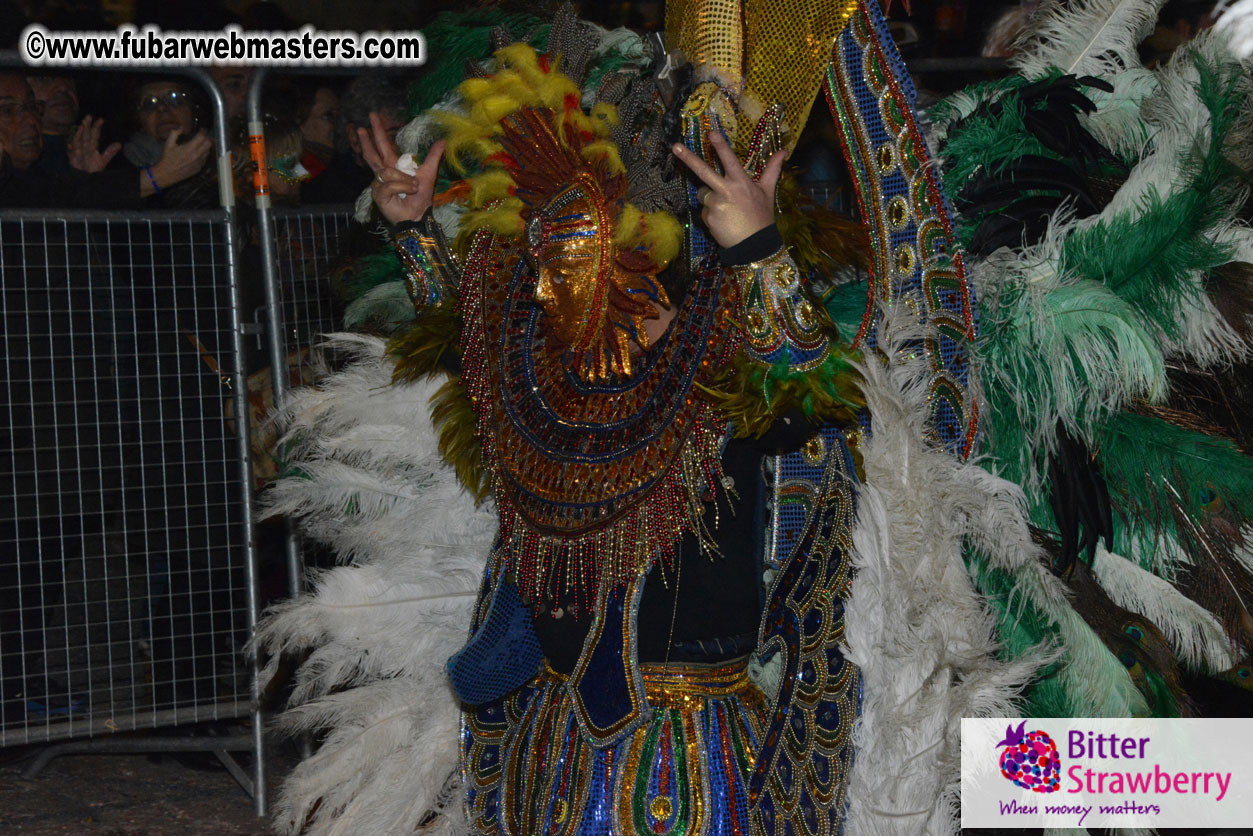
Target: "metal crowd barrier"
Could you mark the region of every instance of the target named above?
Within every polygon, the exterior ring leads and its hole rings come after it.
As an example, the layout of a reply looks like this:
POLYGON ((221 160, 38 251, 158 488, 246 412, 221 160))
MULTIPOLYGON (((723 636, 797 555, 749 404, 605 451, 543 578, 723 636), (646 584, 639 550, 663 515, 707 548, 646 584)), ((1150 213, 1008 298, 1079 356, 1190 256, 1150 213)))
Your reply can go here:
MULTIPOLYGON (((262 278, 266 299, 269 368, 288 369, 289 374, 272 374, 269 383, 274 406, 281 409, 292 386, 312 382, 309 349, 320 342, 320 335, 341 329, 341 321, 330 294, 332 262, 337 258, 352 219, 352 207, 305 207, 294 209, 273 206, 268 186, 268 172, 258 171, 254 181, 254 199, 260 239, 262 278)), ((254 162, 265 157, 266 141, 261 97, 271 73, 263 66, 253 72, 246 100, 246 115, 254 162)), ((285 540, 286 559, 290 596, 301 596, 307 563, 299 535, 288 522, 285 540)), ((288 68, 287 73, 337 74, 334 67, 288 68)), ((339 74, 354 74, 358 71, 339 67, 339 74)), ((373 71, 388 71, 383 66, 373 71)))
MULTIPOLYGON (((237 228, 230 186, 220 190, 222 209, 148 212, 0 209, 0 312, 5 330, 0 403, 0 652, 0 747, 40 746, 27 778, 57 755, 89 752, 214 751, 253 798, 258 816, 266 813, 263 729, 255 664, 242 651, 254 628, 258 609, 237 228), (158 736, 154 729, 247 719, 226 736, 158 736), (227 753, 251 751, 248 772, 227 753)), ((219 177, 229 183, 230 160, 220 92, 202 70, 183 71, 207 89, 213 106, 219 177)), ((10 52, 0 55, 0 67, 21 64, 10 52)))
POLYGON ((277 207, 269 210, 272 226, 282 322, 280 331, 282 348, 286 353, 290 383, 309 383, 313 372, 308 349, 322 341, 325 334, 342 329, 342 306, 333 294, 333 273, 343 265, 343 254, 351 220, 352 206, 326 206, 277 207))
POLYGON ((0 211, 0 308, 4 321, 4 437, 0 445, 0 477, 8 490, 0 511, 0 747, 252 716, 251 670, 241 652, 250 632, 252 556, 237 399, 242 369, 234 346, 234 310, 224 270, 230 259, 226 212, 150 213, 0 211))

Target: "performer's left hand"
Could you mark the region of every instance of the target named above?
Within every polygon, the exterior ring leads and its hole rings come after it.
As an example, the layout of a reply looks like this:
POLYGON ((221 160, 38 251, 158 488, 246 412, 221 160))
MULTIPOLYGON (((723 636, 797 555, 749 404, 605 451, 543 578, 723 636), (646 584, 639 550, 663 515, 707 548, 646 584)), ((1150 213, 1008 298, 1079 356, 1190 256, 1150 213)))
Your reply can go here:
POLYGON ((708 137, 723 166, 725 174, 720 175, 702 159, 682 144, 674 144, 672 151, 705 185, 697 192, 702 206, 701 217, 713 239, 723 248, 735 245, 774 222, 775 191, 786 157, 784 151, 776 152, 766 163, 759 180, 755 181, 750 177, 720 131, 712 130, 708 137))
POLYGON ((90 116, 85 117, 67 145, 67 155, 70 165, 74 168, 87 173, 97 173, 103 170, 122 148, 121 143, 114 142, 103 151, 98 150, 104 120, 90 116))

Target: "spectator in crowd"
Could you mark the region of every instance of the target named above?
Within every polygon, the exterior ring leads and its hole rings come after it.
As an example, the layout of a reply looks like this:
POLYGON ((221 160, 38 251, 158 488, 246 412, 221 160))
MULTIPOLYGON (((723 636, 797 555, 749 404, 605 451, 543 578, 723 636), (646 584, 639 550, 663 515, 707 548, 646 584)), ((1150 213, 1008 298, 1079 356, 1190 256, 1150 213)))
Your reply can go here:
MULTIPOLYGON (((304 183, 326 171, 334 154, 335 133, 338 114, 338 97, 333 90, 317 82, 303 78, 278 77, 266 83, 262 104, 267 153, 273 154, 276 142, 283 144, 280 169, 286 177, 304 183), (294 136, 295 147, 294 158, 289 148, 294 136)), ((249 157, 247 132, 240 130, 236 132, 245 160, 249 157)))
POLYGON ((1178 47, 1188 42, 1212 22, 1210 13, 1215 4, 1212 0, 1169 0, 1160 11, 1155 29, 1139 47, 1140 57, 1149 66, 1165 63, 1178 47))
POLYGON ((104 171, 121 147, 116 144, 100 152, 101 120, 86 117, 66 148, 71 169, 61 174, 48 174, 35 166, 43 151, 42 117, 44 109, 23 77, 15 73, 0 73, 0 146, 4 147, 0 164, 0 207, 139 208, 142 198, 156 194, 160 188, 181 182, 203 166, 212 143, 202 134, 184 145, 176 145, 172 135, 150 172, 104 171))
POLYGON ((208 72, 222 91, 226 109, 226 115, 229 125, 227 134, 232 134, 244 124, 247 93, 253 71, 251 67, 237 65, 209 67, 208 72))
POLYGON ((6 166, 18 171, 27 171, 37 162, 42 152, 41 118, 43 113, 43 107, 35 98, 29 86, 19 75, 3 72, 0 76, 0 144, 3 148, 6 166))
POLYGON ((339 99, 334 90, 326 86, 318 86, 313 91, 313 96, 307 112, 300 124, 303 148, 301 162, 312 178, 316 178, 326 171, 334 159, 336 129, 339 117, 339 99))
MULTIPOLYGON (((277 205, 292 205, 300 202, 301 185, 309 180, 309 174, 301 164, 302 146, 302 135, 298 123, 268 110, 264 115, 264 122, 267 177, 271 199, 277 205)), ((232 154, 235 164, 235 192, 241 199, 251 200, 253 193, 253 165, 248 152, 246 136, 241 136, 235 146, 232 154)))
POLYGON ((218 198, 214 173, 207 162, 211 145, 207 132, 200 126, 200 108, 187 85, 178 80, 150 80, 138 85, 132 98, 137 129, 122 149, 126 160, 146 178, 158 198, 159 205, 180 208, 205 208, 217 205, 218 198), (180 164, 176 172, 160 165, 167 156, 180 164))
POLYGON ((41 170, 48 174, 64 173, 69 170, 68 145, 79 123, 79 101, 76 81, 66 76, 49 76, 33 75, 26 78, 43 110, 42 120, 43 150, 37 164, 41 170))
POLYGON ((373 175, 362 154, 358 128, 370 129, 370 113, 378 113, 388 137, 394 142, 396 133, 407 122, 407 103, 403 88, 394 81, 385 77, 373 75, 356 78, 345 90, 340 103, 339 125, 336 132, 337 153, 326 171, 307 185, 304 191, 305 203, 326 204, 354 202, 364 189, 368 187, 373 175))

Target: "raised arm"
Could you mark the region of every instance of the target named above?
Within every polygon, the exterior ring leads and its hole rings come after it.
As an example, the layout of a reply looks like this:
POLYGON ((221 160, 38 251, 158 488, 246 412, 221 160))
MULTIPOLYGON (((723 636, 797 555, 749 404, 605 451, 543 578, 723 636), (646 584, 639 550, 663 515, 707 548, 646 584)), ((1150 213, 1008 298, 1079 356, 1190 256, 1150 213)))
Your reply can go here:
POLYGON ((415 308, 419 310, 437 305, 455 293, 459 280, 459 271, 439 225, 431 214, 438 169, 444 147, 442 139, 433 144, 423 162, 411 173, 404 170, 396 147, 376 114, 370 114, 371 130, 359 129, 363 157, 375 175, 371 188, 373 200, 384 218, 394 226, 393 243, 406 269, 406 285, 415 308))
POLYGON ((785 247, 774 224, 775 192, 786 154, 777 151, 769 160, 756 181, 749 175, 719 130, 710 132, 710 141, 725 171, 722 175, 684 145, 676 144, 672 151, 704 184, 697 193, 701 206, 701 218, 713 239, 722 247, 723 265, 734 271, 740 290, 740 318, 746 337, 746 348, 749 358, 771 367, 781 362, 807 368, 824 360, 830 344, 817 312, 801 290, 800 274, 785 247))

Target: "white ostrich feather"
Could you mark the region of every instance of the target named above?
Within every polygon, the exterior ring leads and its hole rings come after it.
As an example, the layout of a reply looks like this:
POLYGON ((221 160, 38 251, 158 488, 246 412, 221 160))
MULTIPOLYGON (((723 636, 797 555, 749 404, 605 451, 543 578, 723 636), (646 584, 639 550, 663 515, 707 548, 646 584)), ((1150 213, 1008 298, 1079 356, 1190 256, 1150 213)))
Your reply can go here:
POLYGON ((1253 0, 1240 0, 1226 7, 1214 25, 1214 29, 1229 37, 1234 53, 1243 60, 1253 56, 1253 0))
MULTIPOLYGON (((459 714, 452 694, 424 695, 417 682, 400 676, 326 697, 287 714, 283 721, 290 732, 330 729, 319 750, 295 768, 281 789, 275 811, 275 827, 280 833, 343 836, 368 833, 386 834, 412 832, 430 809, 445 809, 446 827, 469 832, 460 815, 459 799, 449 797, 446 788, 458 769, 457 739, 459 714), (415 741, 451 738, 452 745, 415 749, 415 741)), ((453 792, 460 793, 460 781, 453 792)))
POLYGON ((1210 674, 1227 670, 1235 664, 1232 645, 1217 618, 1209 611, 1177 590, 1171 583, 1147 571, 1121 555, 1106 551, 1098 544, 1093 573, 1112 600, 1121 607, 1141 614, 1160 629, 1180 663, 1188 670, 1210 674))
POLYGON ((1243 546, 1235 551, 1235 555, 1248 571, 1253 572, 1253 526, 1244 526, 1241 531, 1243 546))
POLYGON ((1152 30, 1164 0, 1082 0, 1076 3, 1053 2, 1041 9, 1033 18, 1011 63, 1027 79, 1038 79, 1057 69, 1078 75, 1095 75, 1114 82, 1113 93, 1089 87, 1084 92, 1096 106, 1094 114, 1080 114, 1081 123, 1104 145, 1117 153, 1137 157, 1150 138, 1140 111, 1143 102, 1159 90, 1157 75, 1141 65, 1135 48, 1152 30))
POLYGON ((854 540, 854 579, 846 616, 847 654, 863 674, 863 710, 853 730, 857 753, 849 779, 847 832, 863 834, 955 834, 960 717, 1014 715, 1013 700, 1032 673, 1051 658, 1048 652, 1009 663, 996 659, 995 619, 975 590, 962 559, 964 537, 1003 539, 993 531, 1007 521, 992 519, 1008 509, 972 495, 967 480, 979 469, 932 448, 924 441, 925 389, 903 368, 887 369, 874 359, 866 361, 864 393, 875 417, 874 432, 862 449, 867 480, 860 493, 854 540))
POLYGON ((1140 65, 1123 69, 1113 80, 1114 90, 1110 92, 1088 87, 1084 92, 1098 109, 1090 114, 1080 114, 1081 123, 1105 146, 1115 153, 1126 158, 1139 158, 1149 140, 1150 132, 1141 115, 1141 105, 1160 88, 1157 74, 1140 65))
MULTIPOLYGON (((889 368, 872 357, 865 365, 863 393, 874 420, 873 431, 862 447, 866 481, 860 493, 854 540, 855 575, 845 620, 848 655, 863 672, 863 711, 854 728, 857 755, 850 775, 848 831, 873 836, 956 833, 959 720, 963 717, 1016 715, 1015 698, 1037 668, 1061 659, 1060 680, 1077 705, 1089 716, 1133 716, 1148 708, 1123 668, 1073 609, 1064 586, 1047 568, 1047 560, 1031 536, 1022 488, 985 471, 977 462, 962 462, 928 444, 924 434, 926 378, 900 363, 889 368), (1034 604, 1056 627, 1061 647, 1042 646, 1009 662, 997 658, 996 619, 973 585, 962 554, 967 546, 1014 579, 1017 605, 1034 604)), ((879 334, 886 356, 900 356, 891 348, 903 335, 887 318, 879 334)))
POLYGON ((327 735, 317 753, 300 765, 283 786, 274 821, 279 833, 312 836, 410 832, 432 810, 440 813, 427 832, 454 836, 468 829, 460 811, 458 764, 459 707, 445 674, 444 663, 464 642, 485 560, 495 534, 496 518, 490 507, 477 508, 439 456, 428 403, 439 379, 391 386, 391 368, 382 339, 334 334, 327 346, 353 360, 317 387, 296 392, 285 410, 288 461, 304 475, 282 479, 267 493, 268 513, 297 517, 308 534, 330 545, 347 564, 313 576, 309 594, 273 608, 260 627, 253 646, 268 658, 267 675, 274 671, 281 656, 313 648, 297 672, 291 708, 279 721, 288 732, 321 731, 327 735))
POLYGON ((1056 424, 1059 419, 1079 437, 1133 398, 1158 402, 1166 392, 1165 362, 1154 333, 1146 328, 1134 308, 1096 280, 1062 275, 1057 271, 1063 241, 1076 226, 1068 215, 1054 218, 1040 243, 1017 251, 1003 249, 971 267, 970 275, 980 302, 985 332, 1001 332, 996 353, 979 346, 980 372, 986 384, 998 382, 1013 392, 1030 385, 1032 397, 1014 399, 1015 422, 1022 427, 1027 444, 1022 450, 1021 472, 1026 473, 1024 488, 1034 491, 1043 481, 1032 452, 1050 454, 1057 443, 1056 424))
MULTIPOLYGON (((927 112, 929 127, 936 147, 941 147, 947 138, 950 127, 957 122, 969 116, 977 110, 979 106, 995 100, 997 96, 994 91, 987 90, 984 95, 976 95, 971 89, 964 89, 948 95, 927 112)), ((936 160, 937 167, 944 168, 942 160, 936 160)))
MULTIPOLYGON (((1074 228, 1085 228, 1121 217, 1134 221, 1144 216, 1155 198, 1163 198, 1191 186, 1191 162, 1197 151, 1210 146, 1213 129, 1209 111, 1200 97, 1198 59, 1215 68, 1232 62, 1226 43, 1220 38, 1200 36, 1153 76, 1158 88, 1142 101, 1140 118, 1147 133, 1147 150, 1131 171, 1128 178, 1101 213, 1075 223, 1074 228)), ((1205 278, 1198 270, 1185 278, 1195 287, 1194 302, 1179 308, 1180 335, 1175 338, 1160 337, 1165 355, 1185 357, 1204 369, 1249 356, 1250 347, 1225 320, 1204 290, 1205 278)), ((1224 241, 1241 237, 1244 227, 1234 221, 1235 201, 1230 211, 1221 216, 1207 234, 1214 241, 1224 241)), ((1126 72, 1115 78, 1115 85, 1123 85, 1126 72)), ((1133 145, 1138 140, 1132 133, 1126 140, 1133 145)))
POLYGON ((1041 9, 1032 20, 1026 38, 1020 42, 1010 65, 1026 78, 1039 78, 1054 68, 1078 75, 1116 75, 1122 68, 1140 66, 1136 47, 1152 30, 1165 0, 1077 0, 1071 3, 1052 2, 1041 9))

